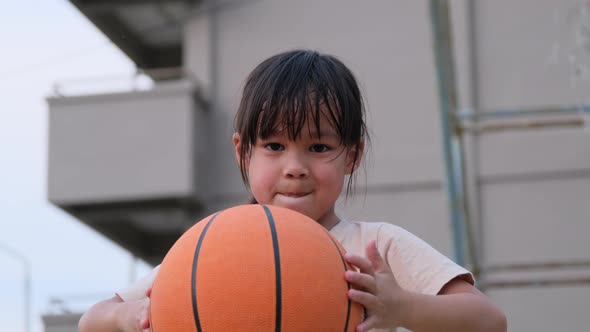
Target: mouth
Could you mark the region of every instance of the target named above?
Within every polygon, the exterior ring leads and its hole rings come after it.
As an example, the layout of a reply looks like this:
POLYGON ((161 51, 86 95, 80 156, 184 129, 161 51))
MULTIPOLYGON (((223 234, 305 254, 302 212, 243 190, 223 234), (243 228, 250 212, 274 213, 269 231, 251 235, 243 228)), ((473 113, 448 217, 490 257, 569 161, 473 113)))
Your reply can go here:
POLYGON ((278 193, 281 195, 287 197, 297 198, 305 196, 311 193, 307 192, 285 192, 283 193, 278 193))

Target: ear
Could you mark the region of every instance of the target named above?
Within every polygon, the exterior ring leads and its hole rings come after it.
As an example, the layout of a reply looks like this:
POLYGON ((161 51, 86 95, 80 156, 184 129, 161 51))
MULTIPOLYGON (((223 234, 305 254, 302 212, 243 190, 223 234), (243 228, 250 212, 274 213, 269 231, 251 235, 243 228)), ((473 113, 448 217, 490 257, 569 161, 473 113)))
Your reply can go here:
POLYGON ((240 155, 241 139, 240 135, 237 132, 232 135, 232 139, 234 146, 235 158, 239 165, 240 158, 240 155))
POLYGON ((346 169, 346 173, 347 175, 351 175, 359 166, 363 156, 364 148, 365 145, 363 140, 362 139, 358 147, 354 147, 349 149, 347 152, 346 169), (356 157, 356 163, 355 160, 355 155, 356 157))

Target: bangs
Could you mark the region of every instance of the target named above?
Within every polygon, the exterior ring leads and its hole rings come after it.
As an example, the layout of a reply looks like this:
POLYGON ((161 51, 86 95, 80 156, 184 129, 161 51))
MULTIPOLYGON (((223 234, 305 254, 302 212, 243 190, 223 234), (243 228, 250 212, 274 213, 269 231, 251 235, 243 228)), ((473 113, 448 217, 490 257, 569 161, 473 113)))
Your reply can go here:
POLYGON ((252 73, 246 83, 239 111, 236 126, 244 142, 254 145, 258 138, 265 139, 273 135, 286 132, 290 140, 298 140, 308 123, 310 132, 313 128, 318 136, 321 132, 320 124, 322 117, 326 118, 329 124, 339 136, 342 145, 351 146, 360 141, 364 132, 364 123, 362 115, 362 103, 357 85, 351 72, 337 60, 329 56, 320 56, 317 52, 307 51, 297 51, 284 54, 279 58, 273 57, 260 64, 252 73))
POLYGON ((295 98, 291 98, 287 96, 283 96, 274 104, 268 104, 268 107, 262 107, 262 110, 258 116, 259 120, 255 130, 255 135, 250 138, 251 144, 255 144, 256 138, 266 139, 274 135, 286 134, 289 139, 294 141, 300 139, 304 129, 307 129, 311 137, 312 132, 321 138, 322 130, 321 126, 322 118, 327 120, 328 124, 336 133, 340 139, 340 143, 345 144, 343 139, 346 135, 343 131, 340 121, 341 115, 338 107, 335 106, 333 98, 328 99, 329 95, 323 94, 314 89, 307 89, 307 91, 295 98))

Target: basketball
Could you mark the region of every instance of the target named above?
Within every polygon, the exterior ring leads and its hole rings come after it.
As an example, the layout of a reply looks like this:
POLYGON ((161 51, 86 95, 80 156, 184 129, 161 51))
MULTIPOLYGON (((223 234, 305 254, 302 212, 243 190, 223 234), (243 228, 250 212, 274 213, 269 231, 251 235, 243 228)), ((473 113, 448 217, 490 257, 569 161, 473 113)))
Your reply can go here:
POLYGON ((344 249, 324 228, 313 220, 297 212, 284 208, 261 205, 242 205, 218 212, 198 222, 182 235, 166 255, 154 281, 151 296, 150 320, 152 332, 276 331, 354 331, 362 317, 362 307, 348 299, 347 292, 350 287, 344 276, 346 270, 351 268, 344 260, 344 249))

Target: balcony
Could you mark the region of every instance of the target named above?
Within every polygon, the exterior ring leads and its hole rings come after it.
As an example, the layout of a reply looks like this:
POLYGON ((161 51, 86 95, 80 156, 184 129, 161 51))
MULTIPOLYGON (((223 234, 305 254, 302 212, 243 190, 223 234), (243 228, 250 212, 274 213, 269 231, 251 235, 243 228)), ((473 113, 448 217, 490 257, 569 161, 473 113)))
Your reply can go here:
POLYGON ((176 80, 157 83, 148 89, 85 95, 48 97, 49 118, 48 200, 79 219, 84 223, 117 243, 137 256, 151 263, 159 263, 173 242, 202 214, 202 201, 198 194, 207 192, 198 161, 203 153, 202 144, 207 125, 204 120, 205 110, 199 100, 196 86, 188 80, 176 80))

